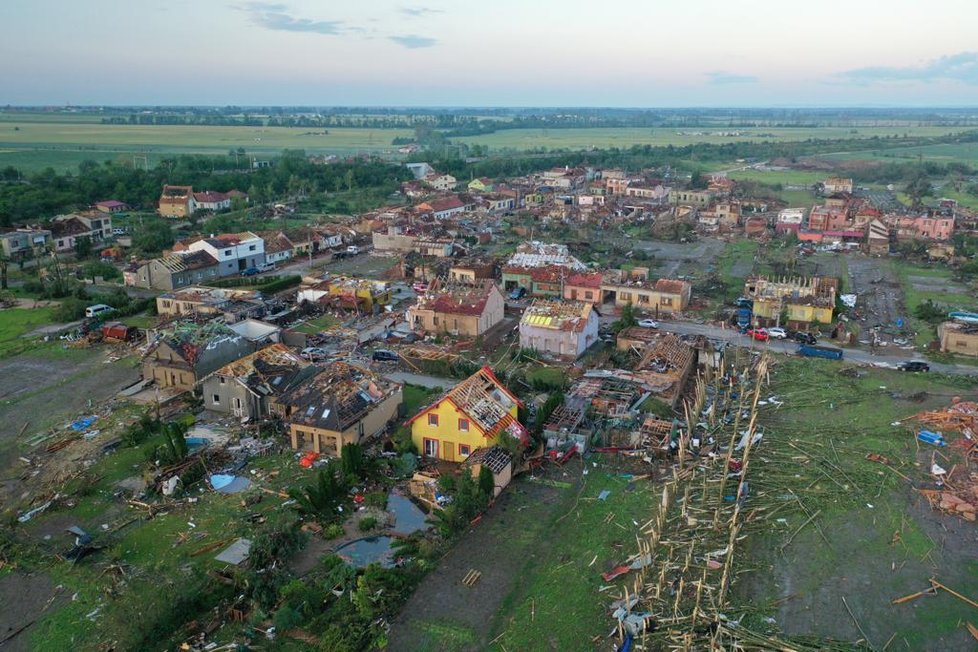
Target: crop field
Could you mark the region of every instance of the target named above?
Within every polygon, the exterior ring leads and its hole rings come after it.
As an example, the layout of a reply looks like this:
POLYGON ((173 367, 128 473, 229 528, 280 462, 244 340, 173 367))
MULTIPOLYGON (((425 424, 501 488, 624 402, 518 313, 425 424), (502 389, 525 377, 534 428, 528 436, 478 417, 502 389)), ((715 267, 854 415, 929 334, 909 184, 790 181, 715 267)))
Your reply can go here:
POLYGON ((978 143, 949 143, 920 146, 904 147, 882 150, 870 150, 851 152, 842 152, 825 156, 825 157, 840 160, 868 160, 884 162, 915 162, 921 160, 942 163, 958 162, 968 164, 978 164, 978 143))
POLYGON ((166 156, 177 154, 226 154, 232 149, 244 148, 249 156, 269 156, 280 153, 284 149, 302 149, 315 154, 340 154, 393 152, 392 139, 412 134, 410 130, 355 128, 309 128, 214 126, 127 125, 104 125, 86 118, 70 116, 58 121, 0 120, 0 166, 12 165, 26 171, 36 170, 51 166, 58 170, 74 167, 83 160, 130 159, 133 155, 146 156, 148 165, 153 166, 166 156))
POLYGON ((824 181, 827 175, 821 172, 797 170, 775 170, 753 169, 743 169, 726 172, 729 178, 739 181, 753 181, 770 185, 779 184, 786 186, 802 186, 809 187, 818 182, 824 181))
POLYGON ((693 128, 689 129, 661 128, 527 129, 499 131, 493 134, 456 138, 457 142, 486 145, 493 149, 508 148, 521 150, 545 147, 550 149, 567 148, 573 149, 592 148, 629 147, 633 145, 678 146, 700 143, 721 144, 734 142, 785 141, 799 141, 814 138, 826 139, 863 138, 910 135, 935 137, 957 132, 960 128, 922 126, 918 127, 867 127, 852 129, 838 127, 772 128, 693 128), (720 135, 722 132, 737 135, 720 135))
MULTIPOLYGON (((94 114, 0 114, 0 166, 12 165, 28 172, 53 167, 59 171, 76 168, 82 160, 132 160, 132 155, 145 156, 147 165, 153 166, 166 156, 178 154, 225 154, 232 149, 244 148, 249 156, 271 156, 286 148, 303 149, 310 153, 342 155, 363 152, 395 155, 392 139, 413 135, 409 129, 247 127, 243 126, 103 125, 94 114)), ((864 138, 895 135, 940 136, 955 132, 961 128, 927 126, 905 127, 864 127, 853 129, 840 127, 768 128, 729 128, 719 127, 682 129, 670 128, 531 129, 505 130, 486 135, 456 138, 457 142, 486 145, 493 149, 536 149, 629 147, 633 145, 685 145, 695 143, 717 144, 744 141, 797 141, 812 138, 864 138)), ((977 156, 973 151, 966 156, 977 156)))

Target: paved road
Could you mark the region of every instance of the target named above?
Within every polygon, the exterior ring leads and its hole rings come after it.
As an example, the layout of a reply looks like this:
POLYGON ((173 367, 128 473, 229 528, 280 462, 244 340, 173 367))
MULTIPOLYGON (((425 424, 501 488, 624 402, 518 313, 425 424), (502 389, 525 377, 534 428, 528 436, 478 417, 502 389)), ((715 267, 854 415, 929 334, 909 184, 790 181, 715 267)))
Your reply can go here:
MULTIPOLYGON (((781 341, 757 342, 731 328, 726 329, 710 325, 690 322, 666 321, 659 320, 660 330, 683 335, 702 335, 714 340, 725 341, 737 346, 750 347, 756 349, 788 354, 794 354, 799 346, 793 342, 781 341)), ((921 356, 908 352, 896 350, 890 351, 885 348, 877 355, 863 350, 846 348, 845 353, 845 361, 883 367, 893 367, 900 362, 910 359, 927 360, 921 356)), ((965 365, 944 364, 935 362, 928 362, 933 372, 960 375, 978 376, 978 367, 965 365)))
POLYGON ((386 378, 398 382, 421 386, 429 388, 441 388, 446 390, 452 388, 459 382, 454 379, 397 371, 383 374, 386 378))

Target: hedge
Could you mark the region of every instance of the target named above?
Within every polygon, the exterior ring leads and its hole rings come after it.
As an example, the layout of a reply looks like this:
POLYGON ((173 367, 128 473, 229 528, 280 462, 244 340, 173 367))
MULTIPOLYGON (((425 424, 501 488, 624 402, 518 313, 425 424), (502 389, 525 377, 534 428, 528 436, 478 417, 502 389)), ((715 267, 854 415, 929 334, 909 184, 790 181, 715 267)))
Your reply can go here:
POLYGON ((225 288, 242 288, 246 287, 268 293, 274 293, 287 288, 301 284, 301 275, 289 275, 287 276, 281 276, 267 277, 257 280, 252 277, 244 277, 223 279, 211 282, 207 284, 212 287, 225 288))

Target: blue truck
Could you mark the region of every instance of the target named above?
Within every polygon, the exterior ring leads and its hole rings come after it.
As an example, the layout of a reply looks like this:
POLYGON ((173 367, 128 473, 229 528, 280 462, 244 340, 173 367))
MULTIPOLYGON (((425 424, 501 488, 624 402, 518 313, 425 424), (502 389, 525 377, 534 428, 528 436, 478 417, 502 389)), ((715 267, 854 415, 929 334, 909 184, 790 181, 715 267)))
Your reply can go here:
POLYGON ((748 328, 750 326, 752 315, 752 310, 748 307, 741 307, 737 309, 736 317, 737 321, 737 326, 742 329, 748 328))
POLYGON ((836 360, 841 360, 843 357, 843 351, 841 348, 824 345, 801 344, 797 351, 798 355, 809 357, 817 357, 836 360))

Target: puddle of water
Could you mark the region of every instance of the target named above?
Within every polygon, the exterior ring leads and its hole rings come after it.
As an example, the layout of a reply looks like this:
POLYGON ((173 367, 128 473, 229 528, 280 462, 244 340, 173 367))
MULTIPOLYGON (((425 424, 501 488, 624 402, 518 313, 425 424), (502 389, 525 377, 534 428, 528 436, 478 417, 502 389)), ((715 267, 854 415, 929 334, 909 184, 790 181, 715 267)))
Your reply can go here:
POLYGON ((393 568, 393 553, 391 549, 392 538, 387 536, 379 536, 360 539, 344 545, 336 550, 336 554, 350 564, 358 568, 363 568, 372 563, 377 563, 386 568, 393 568))
POLYGON ((395 515, 395 522, 392 529, 395 533, 405 535, 428 528, 429 524, 425 522, 426 514, 407 498, 399 494, 391 493, 388 498, 387 510, 395 515))

